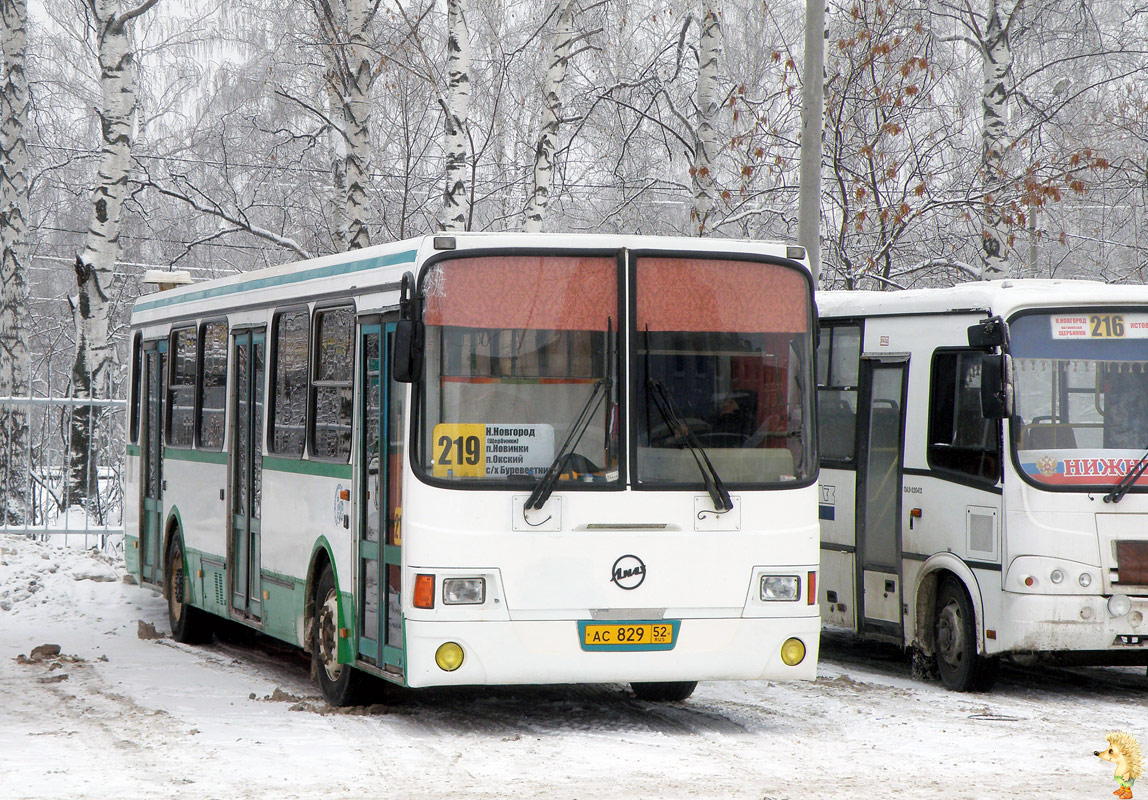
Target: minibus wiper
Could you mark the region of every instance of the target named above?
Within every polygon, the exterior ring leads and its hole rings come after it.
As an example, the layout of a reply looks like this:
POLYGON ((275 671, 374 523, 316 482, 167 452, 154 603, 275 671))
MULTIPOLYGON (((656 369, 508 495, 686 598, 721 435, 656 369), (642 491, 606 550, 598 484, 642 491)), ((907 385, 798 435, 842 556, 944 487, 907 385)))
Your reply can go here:
POLYGON ((1118 503, 1130 490, 1135 483, 1148 468, 1148 451, 1146 451, 1138 461, 1120 481, 1116 484, 1112 490, 1103 497, 1104 503, 1118 503))
POLYGON ((568 457, 577 446, 601 402, 609 393, 612 383, 609 378, 602 378, 595 383, 592 392, 571 427, 568 435, 555 456, 553 461, 528 498, 525 504, 525 509, 541 509, 552 493, 568 457))
POLYGON ((730 495, 704 449, 691 428, 680 414, 672 398, 661 381, 649 380, 648 386, 655 403, 665 422, 673 432, 684 435, 684 440, 692 455, 702 476, 704 485, 713 502, 715 510, 721 512, 730 511, 733 507, 730 495))

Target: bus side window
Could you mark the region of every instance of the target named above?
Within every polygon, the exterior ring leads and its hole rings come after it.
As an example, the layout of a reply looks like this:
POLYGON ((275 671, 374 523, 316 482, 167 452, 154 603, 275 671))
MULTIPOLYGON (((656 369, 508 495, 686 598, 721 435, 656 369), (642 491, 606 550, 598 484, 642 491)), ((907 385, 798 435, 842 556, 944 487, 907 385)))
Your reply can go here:
POLYGON ((861 337, 860 325, 852 324, 826 326, 822 328, 817 354, 818 414, 819 443, 823 460, 849 462, 854 458, 861 337))
POLYGON ((346 306, 315 311, 315 353, 311 386, 310 451, 313 457, 326 460, 349 461, 351 448, 354 348, 354 307, 346 306))
POLYGON ((928 458, 931 468, 961 473, 994 483, 999 479, 1001 461, 1000 422, 983 417, 980 402, 980 379, 984 352, 973 350, 936 351, 933 357, 929 409, 929 435, 928 458))
POLYGON ((193 442, 194 405, 198 356, 196 331, 194 327, 172 330, 170 341, 170 377, 167 396, 167 444, 178 447, 191 447, 193 442))
POLYGON ((304 451, 307 396, 309 313, 306 307, 282 311, 275 315, 273 326, 272 359, 271 372, 273 382, 271 396, 269 450, 275 454, 300 458, 304 451))
POLYGON ((132 373, 129 432, 129 441, 134 444, 139 442, 139 430, 142 375, 143 371, 142 348, 142 335, 137 332, 133 338, 132 345, 132 373))
POLYGON ((223 321, 203 323, 200 333, 200 382, 196 424, 197 446, 202 449, 221 450, 224 442, 224 423, 225 419, 228 337, 227 323, 223 321))

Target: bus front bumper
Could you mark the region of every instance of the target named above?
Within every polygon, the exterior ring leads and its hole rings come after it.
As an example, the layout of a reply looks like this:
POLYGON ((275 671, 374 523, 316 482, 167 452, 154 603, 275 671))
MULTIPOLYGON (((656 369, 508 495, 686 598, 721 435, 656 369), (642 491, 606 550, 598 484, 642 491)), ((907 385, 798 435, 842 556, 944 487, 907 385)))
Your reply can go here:
POLYGON ((1116 617, 1109 610, 1108 595, 1033 595, 1005 592, 1003 597, 1001 622, 994 641, 986 637, 987 652, 1108 652, 1114 655, 1111 663, 1126 663, 1130 654, 1140 652, 1148 662, 1148 597, 1130 597, 1130 610, 1116 617))
POLYGON ((578 620, 447 622, 407 620, 405 624, 406 674, 408 686, 653 682, 709 680, 814 680, 819 648, 820 618, 812 617, 761 618, 681 619, 672 650, 590 650, 583 646, 578 620), (455 642, 463 651, 463 664, 453 671, 445 671, 436 664, 435 655, 440 645, 455 642), (798 638, 805 647, 804 659, 791 667, 783 663, 781 649, 789 638, 798 638))

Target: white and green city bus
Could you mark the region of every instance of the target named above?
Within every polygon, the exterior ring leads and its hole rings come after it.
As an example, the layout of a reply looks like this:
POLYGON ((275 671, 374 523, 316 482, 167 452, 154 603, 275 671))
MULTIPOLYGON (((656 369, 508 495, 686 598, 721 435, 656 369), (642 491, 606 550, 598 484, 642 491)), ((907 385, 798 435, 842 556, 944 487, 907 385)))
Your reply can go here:
POLYGON ((186 643, 206 638, 218 618, 232 619, 309 651, 325 698, 336 705, 351 702, 364 672, 405 686, 628 682, 643 699, 685 699, 698 680, 813 678, 819 638, 817 468, 813 426, 813 288, 801 248, 776 244, 644 237, 466 234, 428 237, 273 268, 142 296, 132 314, 132 390, 126 490, 128 567, 143 583, 164 588, 174 637, 186 643))

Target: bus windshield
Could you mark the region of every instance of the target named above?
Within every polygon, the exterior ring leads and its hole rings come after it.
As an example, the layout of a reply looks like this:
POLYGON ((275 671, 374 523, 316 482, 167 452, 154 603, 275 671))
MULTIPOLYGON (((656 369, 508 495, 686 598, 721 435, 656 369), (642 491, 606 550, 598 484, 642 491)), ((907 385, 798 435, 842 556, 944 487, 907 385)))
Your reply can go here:
POLYGON ((426 340, 420 463, 425 475, 452 482, 496 481, 532 485, 547 471, 561 447, 570 439, 559 479, 571 485, 609 486, 618 482, 618 269, 616 256, 514 255, 456 257, 434 263, 423 277, 426 340))
MULTIPOLYGON (((1019 471, 1035 484, 1052 487, 1111 488, 1133 470, 1148 447, 1148 430, 1143 425, 1148 409, 1148 314, 1107 310, 1074 310, 1049 313, 1025 313, 1009 322, 1015 386, 1014 457, 1019 471)), ((1137 482, 1138 487, 1148 484, 1147 475, 1137 482)))
POLYGON ((809 290, 799 271, 772 263, 695 258, 643 257, 636 262, 636 390, 634 406, 637 428, 635 481, 640 484, 702 486, 705 460, 689 444, 699 443, 721 482, 731 487, 807 480, 815 471, 810 429, 811 358, 806 345, 810 328, 809 290))

